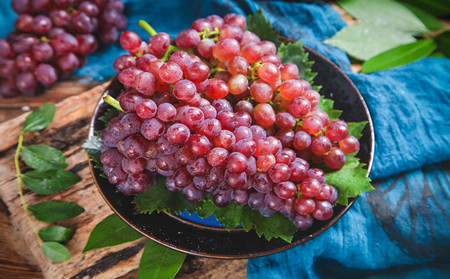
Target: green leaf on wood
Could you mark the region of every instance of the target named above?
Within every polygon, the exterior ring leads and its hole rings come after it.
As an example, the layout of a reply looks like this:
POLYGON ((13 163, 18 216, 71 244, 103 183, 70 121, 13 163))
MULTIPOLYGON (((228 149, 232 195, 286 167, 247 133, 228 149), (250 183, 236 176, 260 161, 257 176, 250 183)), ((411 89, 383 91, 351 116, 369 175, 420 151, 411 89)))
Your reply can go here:
POLYGON ((83 248, 83 253, 91 250, 101 248, 118 245, 124 243, 136 240, 143 236, 140 234, 121 219, 114 213, 103 220, 92 230, 87 243, 84 249, 83 248))
POLYGON ((450 31, 446 31, 434 37, 434 39, 436 43, 438 48, 445 56, 450 58, 450 31))
POLYGON ((281 63, 291 63, 296 64, 299 70, 299 74, 300 78, 312 83, 314 78, 318 74, 311 71, 311 68, 314 63, 313 61, 308 60, 308 53, 306 53, 303 47, 301 39, 295 43, 287 43, 289 44, 282 43, 278 49, 277 54, 281 59, 281 63))
POLYGON ((57 193, 81 181, 81 178, 77 175, 69 171, 61 169, 55 169, 57 170, 37 171, 32 171, 22 174, 22 180, 25 185, 32 191, 38 194, 43 195, 48 195, 57 193))
POLYGON ((65 220, 73 218, 84 212, 84 209, 76 204, 67 202, 47 201, 32 205, 27 207, 37 220, 44 222, 51 223, 65 220))
POLYGON ((342 112, 341 110, 337 110, 333 108, 334 102, 334 101, 330 99, 325 98, 322 95, 319 103, 317 107, 327 113, 330 119, 330 121, 337 120, 338 120, 342 112))
POLYGON ((183 263, 186 257, 186 254, 176 251, 172 249, 168 248, 149 240, 146 245, 142 254, 138 270, 137 279, 171 279, 175 277, 183 263))
POLYGON ((417 41, 412 35, 402 31, 390 28, 386 28, 385 26, 379 26, 364 24, 359 25, 354 25, 348 26, 342 29, 330 39, 323 42, 338 47, 342 49, 355 58, 365 61, 385 51, 400 45, 417 41))
POLYGON ((68 249, 63 245, 57 242, 41 242, 41 247, 45 256, 52 261, 61 262, 68 260, 72 257, 68 249))
POLYGON ((34 131, 41 130, 47 127, 52 122, 56 109, 55 105, 53 103, 49 103, 41 106, 35 111, 28 115, 23 125, 22 130, 24 132, 29 132, 34 131))
POLYGON ((362 73, 367 73, 384 70, 390 69, 396 67, 405 65, 411 63, 420 59, 426 57, 433 52, 436 48, 436 43, 431 39, 425 39, 427 40, 422 40, 412 43, 399 46, 386 51, 375 56, 365 62, 362 67, 362 73))
POLYGON ((59 150, 49 146, 45 145, 32 145, 23 147, 21 155, 24 162, 29 166, 35 169, 40 171, 44 171, 54 169, 62 169, 67 167, 66 159, 63 153, 59 150))
POLYGON ((246 29, 254 33, 259 36, 262 41, 270 41, 274 43, 277 47, 282 43, 279 39, 279 32, 274 30, 271 23, 266 19, 262 13, 261 7, 258 12, 252 15, 249 15, 248 17, 246 29))
POLYGON ((368 174, 368 170, 363 168, 366 165, 358 161, 360 160, 353 155, 346 155, 347 159, 346 163, 342 169, 332 172, 326 174, 326 183, 333 186, 337 189, 339 193, 337 203, 344 205, 348 205, 348 199, 362 194, 362 192, 367 192, 375 189, 370 184, 371 179, 367 176, 368 174))
POLYGON ((413 12, 403 5, 393 0, 379 0, 375 1, 371 0, 342 0, 337 2, 341 7, 351 15, 368 25, 373 25, 382 26, 387 33, 394 29, 414 34, 422 33, 427 31, 427 28, 413 12))
POLYGON ((403 3, 406 7, 412 11, 422 22, 428 29, 433 30, 437 30, 445 28, 445 27, 440 21, 440 20, 430 13, 426 11, 415 6, 409 4, 403 3))
POLYGON ((75 232, 75 230, 73 229, 67 228, 60 226, 49 226, 39 230, 38 234, 41 239, 45 242, 50 242, 48 241, 57 242, 63 244, 67 243, 73 236, 75 232))

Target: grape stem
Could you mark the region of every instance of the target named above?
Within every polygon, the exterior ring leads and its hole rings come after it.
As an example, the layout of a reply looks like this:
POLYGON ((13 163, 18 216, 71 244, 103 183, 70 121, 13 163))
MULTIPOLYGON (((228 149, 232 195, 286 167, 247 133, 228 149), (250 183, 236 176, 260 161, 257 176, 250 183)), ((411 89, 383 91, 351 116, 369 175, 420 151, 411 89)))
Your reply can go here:
MULTIPOLYGON (((177 51, 183 50, 184 49, 182 49, 172 45, 169 45, 169 47, 162 58, 160 60, 164 62, 167 62, 169 60, 169 56, 173 53, 177 51)), ((193 54, 193 51, 191 50, 184 50, 185 51, 190 54, 193 54)))
POLYGON ((211 69, 210 74, 214 74, 218 72, 225 71, 227 70, 224 69, 219 67, 215 67, 211 69))
MULTIPOLYGON (((152 37, 156 35, 157 33, 154 29, 149 23, 144 20, 139 20, 138 25, 142 28, 152 37)), ((174 52, 182 50, 182 49, 172 45, 169 45, 169 47, 162 58, 159 60, 166 62, 168 61, 170 54, 174 53, 174 52)), ((194 54, 193 50, 184 50, 190 54, 194 54)))
POLYGON ((255 74, 257 69, 262 65, 262 62, 257 62, 252 66, 254 67, 250 66, 249 65, 250 74, 251 72, 249 79, 250 77, 251 81, 254 81, 256 78, 255 74))
POLYGON ((108 95, 107 95, 103 97, 104 102, 108 103, 110 105, 120 111, 125 113, 125 112, 121 107, 119 102, 114 98, 108 95))
MULTIPOLYGON (((200 35, 202 39, 207 39, 212 36, 219 35, 220 35, 220 31, 218 27, 215 27, 213 31, 210 32, 208 28, 205 29, 201 32, 198 34, 200 35)), ((217 38, 213 38, 214 41, 217 42, 218 42, 218 40, 217 38)))
POLYGON ((23 138, 24 132, 21 132, 19 138, 17 147, 14 158, 15 168, 16 168, 17 182, 18 190, 22 206, 23 207, 26 218, 31 227, 33 231, 36 235, 39 243, 41 246, 42 242, 42 241, 39 236, 38 232, 31 219, 29 214, 28 205, 25 200, 22 189, 22 174, 20 169, 19 158, 21 151, 23 147, 23 138))
POLYGON ((44 36, 43 35, 40 39, 40 42, 44 42, 49 43, 52 41, 50 39, 44 36))
POLYGON ((147 23, 147 22, 143 20, 139 20, 138 25, 142 28, 152 37, 158 33, 147 23))

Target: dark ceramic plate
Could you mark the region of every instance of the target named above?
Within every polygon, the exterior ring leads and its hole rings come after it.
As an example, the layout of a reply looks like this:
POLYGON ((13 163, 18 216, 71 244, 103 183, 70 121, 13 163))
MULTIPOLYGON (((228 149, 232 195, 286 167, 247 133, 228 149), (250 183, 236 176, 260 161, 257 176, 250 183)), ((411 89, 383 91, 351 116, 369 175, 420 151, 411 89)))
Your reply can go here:
MULTIPOLYGON (((190 254, 209 257, 231 259, 249 258, 273 254, 299 245, 306 242, 325 231, 340 219, 354 203, 356 199, 351 199, 348 206, 335 206, 333 217, 326 221, 316 221, 310 230, 303 232, 298 231, 290 244, 280 239, 273 239, 269 242, 263 237, 259 238, 254 230, 246 232, 241 229, 236 229, 229 232, 224 229, 197 224, 166 213, 140 214, 135 214, 132 196, 128 197, 116 192, 116 187, 100 176, 101 171, 89 165, 97 186, 104 199, 119 216, 132 227, 145 236, 165 246, 190 254)), ((315 62, 312 71, 319 73, 314 80, 315 84, 322 85, 321 94, 335 101, 335 108, 343 111, 341 118, 348 122, 368 121, 369 123, 363 131, 363 136, 360 140, 361 149, 358 155, 362 162, 366 163, 370 171, 372 163, 374 148, 374 133, 371 118, 362 96, 350 80, 335 64, 316 52, 305 47, 310 59, 315 62)), ((97 119, 110 107, 100 99, 90 124, 89 137, 93 136, 94 132, 104 128, 104 123, 97 119)), ((116 77, 104 93, 116 97, 122 88, 116 77)))

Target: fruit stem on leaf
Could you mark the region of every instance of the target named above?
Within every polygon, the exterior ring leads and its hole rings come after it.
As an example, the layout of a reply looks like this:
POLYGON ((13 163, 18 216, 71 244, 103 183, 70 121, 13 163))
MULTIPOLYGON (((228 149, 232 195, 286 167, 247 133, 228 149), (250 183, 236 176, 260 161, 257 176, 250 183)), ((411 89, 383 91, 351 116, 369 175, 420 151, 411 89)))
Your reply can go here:
POLYGON ((118 101, 114 98, 108 95, 107 95, 103 97, 103 100, 110 105, 118 110, 122 112, 125 112, 121 107, 118 101))
POLYGON ((23 147, 23 138, 24 132, 20 132, 19 138, 17 147, 14 158, 15 165, 17 178, 17 182, 18 190, 23 209, 24 209, 25 216, 33 231, 36 234, 39 244, 43 243, 39 236, 38 232, 33 223, 30 217, 28 209, 28 206, 25 200, 22 189, 22 174, 20 169, 19 158, 21 151, 23 147))
POLYGON ((138 25, 142 28, 152 37, 158 33, 147 23, 147 22, 143 20, 139 20, 138 25))

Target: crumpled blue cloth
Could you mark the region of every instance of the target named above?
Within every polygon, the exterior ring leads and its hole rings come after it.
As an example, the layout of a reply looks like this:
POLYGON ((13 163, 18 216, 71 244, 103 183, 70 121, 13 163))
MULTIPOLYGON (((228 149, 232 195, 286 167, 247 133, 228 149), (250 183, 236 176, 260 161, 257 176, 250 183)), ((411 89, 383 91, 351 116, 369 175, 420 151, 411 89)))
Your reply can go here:
MULTIPOLYGON (((146 38, 145 32, 137 26, 138 19, 146 19, 156 30, 169 33, 173 38, 197 18, 213 14, 225 15, 230 12, 249 14, 256 12, 261 7, 264 14, 283 35, 297 40, 303 39, 304 44, 316 50, 335 63, 350 77, 362 94, 369 108, 375 128, 375 156, 371 176, 375 190, 362 195, 344 217, 332 227, 311 241, 290 250, 273 255, 248 260, 248 278, 444 278, 450 275, 450 260, 448 253, 450 246, 450 113, 450 60, 441 58, 426 58, 409 65, 368 75, 351 73, 349 60, 343 51, 321 42, 332 36, 346 25, 338 13, 326 3, 289 3, 281 1, 234 1, 226 0, 204 1, 159 1, 127 0, 126 13, 129 19, 129 28, 146 38)), ((115 74, 112 68, 112 59, 125 52, 117 45, 107 47, 89 57, 87 65, 76 72, 74 76, 89 76, 96 80, 105 80, 115 74)), ((0 6, 0 36, 4 37, 11 27, 15 16, 11 11, 8 1, 1 1, 0 6)))

